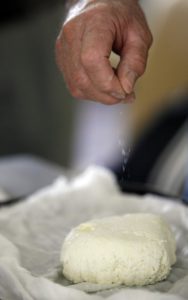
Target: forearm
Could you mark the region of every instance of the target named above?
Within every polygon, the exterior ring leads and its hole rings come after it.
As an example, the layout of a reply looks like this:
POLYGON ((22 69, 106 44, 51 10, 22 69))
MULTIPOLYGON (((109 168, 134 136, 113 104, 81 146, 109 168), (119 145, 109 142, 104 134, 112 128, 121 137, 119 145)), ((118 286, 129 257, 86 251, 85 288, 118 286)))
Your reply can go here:
MULTIPOLYGON (((67 0, 66 3, 67 10, 68 10, 73 6, 79 3, 79 2, 83 2, 83 0, 67 0)), ((92 2, 96 0, 84 0, 90 2, 91 1, 92 2)), ((139 0, 130 0, 132 1, 139 2, 139 0)), ((126 1, 128 0, 123 0, 126 1)))
POLYGON ((67 0, 66 3, 68 9, 75 5, 81 3, 86 2, 90 3, 88 2, 93 2, 97 0, 67 0))
POLYGON ((73 6, 77 4, 79 5, 80 4, 90 2, 95 1, 97 0, 67 0, 66 3, 67 9, 69 9, 73 6))
POLYGON ((83 8, 89 4, 91 2, 98 1, 96 0, 67 0, 66 3, 66 19, 69 18, 69 14, 70 14, 72 9, 75 10, 75 8, 79 10, 83 8))

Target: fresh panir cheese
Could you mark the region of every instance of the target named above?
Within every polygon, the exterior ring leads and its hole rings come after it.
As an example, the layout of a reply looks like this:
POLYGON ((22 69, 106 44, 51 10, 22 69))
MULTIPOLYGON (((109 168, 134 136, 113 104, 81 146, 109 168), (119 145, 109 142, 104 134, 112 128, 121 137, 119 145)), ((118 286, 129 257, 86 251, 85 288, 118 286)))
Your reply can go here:
POLYGON ((171 270, 171 266, 175 263, 176 257, 175 253, 176 249, 175 241, 171 229, 161 216, 150 214, 129 214, 121 216, 116 216, 94 220, 81 224, 70 232, 66 238, 63 245, 61 255, 61 262, 64 276, 75 283, 86 282, 104 284, 123 284, 129 286, 139 286, 153 284, 166 278, 171 270))

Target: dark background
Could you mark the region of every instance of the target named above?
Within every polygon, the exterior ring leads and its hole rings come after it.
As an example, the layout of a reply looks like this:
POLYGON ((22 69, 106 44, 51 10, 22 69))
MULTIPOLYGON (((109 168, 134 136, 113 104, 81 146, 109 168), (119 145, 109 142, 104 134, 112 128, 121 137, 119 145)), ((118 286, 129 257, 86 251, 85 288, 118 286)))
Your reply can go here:
POLYGON ((73 121, 74 117, 74 102, 66 88, 62 77, 56 65, 55 56, 55 41, 61 27, 63 21, 64 11, 64 1, 55 0, 51 1, 45 0, 16 0, 14 1, 4 1, 0 11, 0 122, 0 157, 15 154, 31 154, 39 156, 64 166, 70 166, 73 121))
POLYGON ((63 4, 64 1, 54 0, 25 0, 27 1, 20 0, 16 0, 14 1, 4 1, 0 11, 0 20, 1 24, 6 23, 22 20, 27 17, 31 16, 37 12, 39 12, 45 9, 49 9, 53 7, 58 4, 63 4))

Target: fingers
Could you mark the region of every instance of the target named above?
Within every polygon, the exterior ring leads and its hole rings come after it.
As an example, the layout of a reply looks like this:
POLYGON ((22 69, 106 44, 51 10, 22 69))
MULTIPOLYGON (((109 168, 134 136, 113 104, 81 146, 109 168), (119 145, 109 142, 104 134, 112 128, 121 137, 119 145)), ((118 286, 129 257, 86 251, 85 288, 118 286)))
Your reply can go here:
POLYGON ((145 69, 148 54, 148 50, 151 44, 151 35, 148 28, 141 10, 136 2, 120 0, 118 1, 112 0, 108 2, 99 1, 96 5, 90 5, 89 9, 82 10, 72 17, 64 26, 56 45, 57 61, 64 76, 67 85, 72 95, 77 98, 84 99, 93 100, 107 104, 114 104, 120 102, 132 102, 134 96, 133 89, 137 78, 143 74, 145 69), (113 69, 109 61, 109 56, 113 48, 121 57, 117 70, 113 69))
POLYGON ((114 71, 110 63, 109 58, 113 44, 114 40, 114 33, 109 30, 110 26, 106 29, 104 24, 104 20, 102 20, 102 25, 98 19, 97 21, 97 25, 91 26, 87 26, 90 28, 84 32, 82 45, 81 52, 81 61, 82 65, 92 84, 95 88, 97 92, 105 94, 116 98, 120 100, 125 100, 126 95, 121 85, 119 80, 114 71))
POLYGON ((56 54, 57 62, 60 68, 64 75, 65 80, 70 91, 73 97, 80 99, 87 99, 103 103, 109 105, 115 104, 121 102, 122 99, 117 99, 116 95, 109 95, 106 93, 100 91, 95 87, 86 73, 82 65, 81 60, 81 44, 80 39, 74 40, 74 44, 77 48, 75 50, 73 46, 68 46, 64 41, 64 35, 61 34, 57 40, 56 45, 56 54))
POLYGON ((121 57, 120 62, 118 66, 117 74, 123 88, 127 94, 130 94, 133 90, 137 79, 144 73, 146 66, 148 56, 148 52, 151 44, 152 39, 150 33, 147 34, 147 30, 142 34, 143 29, 142 29, 137 25, 129 29, 127 39, 125 44, 121 52, 121 57))
POLYGON ((62 32, 57 40, 56 45, 57 61, 63 74, 68 87, 74 98, 93 100, 109 105, 118 103, 122 101, 126 101, 126 96, 114 71, 111 66, 108 58, 110 55, 113 41, 113 37, 110 33, 106 34, 105 29, 100 35, 97 27, 93 28, 88 26, 90 32, 84 31, 80 37, 78 32, 77 34, 70 29, 62 32), (104 34, 106 39, 104 40, 104 34))

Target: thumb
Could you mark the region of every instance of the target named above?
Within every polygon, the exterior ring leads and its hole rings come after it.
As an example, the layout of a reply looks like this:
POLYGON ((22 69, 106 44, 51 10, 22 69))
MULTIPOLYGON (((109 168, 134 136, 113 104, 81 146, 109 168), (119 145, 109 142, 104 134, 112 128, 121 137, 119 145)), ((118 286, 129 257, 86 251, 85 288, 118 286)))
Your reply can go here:
POLYGON ((133 90, 137 79, 144 73, 146 66, 148 54, 148 51, 150 47, 150 45, 147 41, 142 39, 140 35, 139 37, 139 32, 135 31, 137 32, 133 32, 129 33, 125 44, 121 52, 121 56, 117 71, 117 74, 120 82, 122 86, 126 93, 130 94, 133 90))

